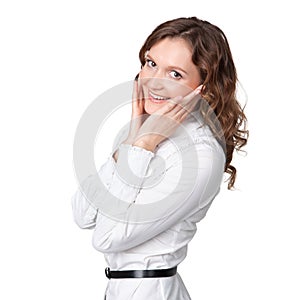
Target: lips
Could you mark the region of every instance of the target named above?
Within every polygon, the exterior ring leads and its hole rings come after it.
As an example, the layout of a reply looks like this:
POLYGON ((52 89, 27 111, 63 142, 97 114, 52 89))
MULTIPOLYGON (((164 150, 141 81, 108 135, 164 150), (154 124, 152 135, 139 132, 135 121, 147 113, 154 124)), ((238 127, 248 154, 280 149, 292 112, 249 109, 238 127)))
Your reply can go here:
POLYGON ((154 94, 154 93, 149 91, 149 100, 155 103, 163 103, 167 100, 171 98, 169 97, 165 97, 161 95, 154 94))

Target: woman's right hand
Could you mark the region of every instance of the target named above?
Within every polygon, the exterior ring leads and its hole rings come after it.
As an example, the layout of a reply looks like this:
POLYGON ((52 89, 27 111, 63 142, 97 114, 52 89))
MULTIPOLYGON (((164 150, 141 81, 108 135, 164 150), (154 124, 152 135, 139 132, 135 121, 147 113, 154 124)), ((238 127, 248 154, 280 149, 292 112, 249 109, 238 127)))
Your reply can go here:
POLYGON ((132 110, 131 117, 130 128, 128 136, 124 142, 122 143, 131 144, 136 140, 137 134, 144 121, 146 120, 149 115, 145 112, 144 107, 145 100, 143 94, 142 90, 139 86, 138 77, 139 73, 136 78, 135 78, 132 97, 132 110))
MULTIPOLYGON (((143 94, 142 90, 139 86, 139 84, 138 80, 139 74, 138 74, 135 79, 134 81, 132 99, 132 108, 130 126, 129 133, 127 137, 122 143, 132 145, 135 141, 140 128, 149 115, 145 112, 144 107, 145 100, 143 94)), ((118 150, 116 150, 113 156, 115 160, 116 161, 117 161, 118 155, 118 150)))

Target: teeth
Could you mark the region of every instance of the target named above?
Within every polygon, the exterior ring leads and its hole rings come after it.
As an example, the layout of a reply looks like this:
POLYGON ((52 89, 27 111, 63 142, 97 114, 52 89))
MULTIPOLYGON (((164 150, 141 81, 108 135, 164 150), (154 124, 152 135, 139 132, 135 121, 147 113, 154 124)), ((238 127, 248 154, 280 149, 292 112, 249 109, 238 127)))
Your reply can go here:
POLYGON ((171 98, 158 96, 150 92, 149 93, 154 99, 159 100, 166 100, 171 98))

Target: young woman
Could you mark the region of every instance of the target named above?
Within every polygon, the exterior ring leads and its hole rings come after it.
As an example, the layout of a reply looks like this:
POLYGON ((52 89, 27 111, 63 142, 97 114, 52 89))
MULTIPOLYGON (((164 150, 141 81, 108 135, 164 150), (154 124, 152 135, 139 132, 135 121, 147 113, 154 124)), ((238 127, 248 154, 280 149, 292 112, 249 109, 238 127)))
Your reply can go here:
POLYGON ((233 189, 237 171, 231 164, 233 153, 246 144, 248 132, 245 128, 246 118, 236 98, 237 74, 227 40, 222 30, 208 22, 193 17, 175 19, 159 25, 146 40, 140 51, 139 56, 142 67, 134 83, 131 121, 128 135, 115 145, 108 159, 101 167, 98 173, 87 178, 72 198, 72 202, 75 222, 82 228, 94 228, 93 244, 96 249, 104 253, 108 266, 104 272, 109 279, 105 295, 106 300, 160 300, 164 299, 179 300, 191 299, 177 270, 177 266, 183 261, 187 253, 187 246, 196 232, 196 225, 205 215, 215 197, 219 192, 224 173, 229 173, 228 188, 233 189), (106 203, 116 205, 109 215, 94 203, 106 203), (105 188, 96 185, 95 176, 101 179, 105 188))

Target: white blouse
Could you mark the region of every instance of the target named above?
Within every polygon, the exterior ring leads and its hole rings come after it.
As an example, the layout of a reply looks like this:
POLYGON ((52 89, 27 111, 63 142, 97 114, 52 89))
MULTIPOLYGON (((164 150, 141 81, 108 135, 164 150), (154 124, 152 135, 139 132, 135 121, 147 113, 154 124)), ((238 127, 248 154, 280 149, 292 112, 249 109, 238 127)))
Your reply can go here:
MULTIPOLYGON (((134 146, 117 142, 114 146, 107 160, 100 168, 97 174, 92 174, 84 180, 72 198, 72 205, 75 223, 82 229, 94 229, 92 244, 95 248, 104 254, 107 265, 112 270, 131 270, 162 269, 169 268, 179 265, 187 255, 187 246, 195 234, 197 229, 196 223, 203 219, 213 200, 219 191, 223 176, 225 160, 223 149, 213 136, 209 128, 194 118, 192 113, 175 132, 172 136, 160 143, 153 152, 134 146), (120 149, 117 162, 113 159, 112 155, 116 149, 120 149), (96 184, 100 177, 103 185, 96 184)), ((175 276, 162 278, 143 278, 109 279, 105 294, 107 300, 184 300, 191 299, 178 272, 175 276)), ((122 132, 119 141, 125 139, 126 133, 122 132)))

